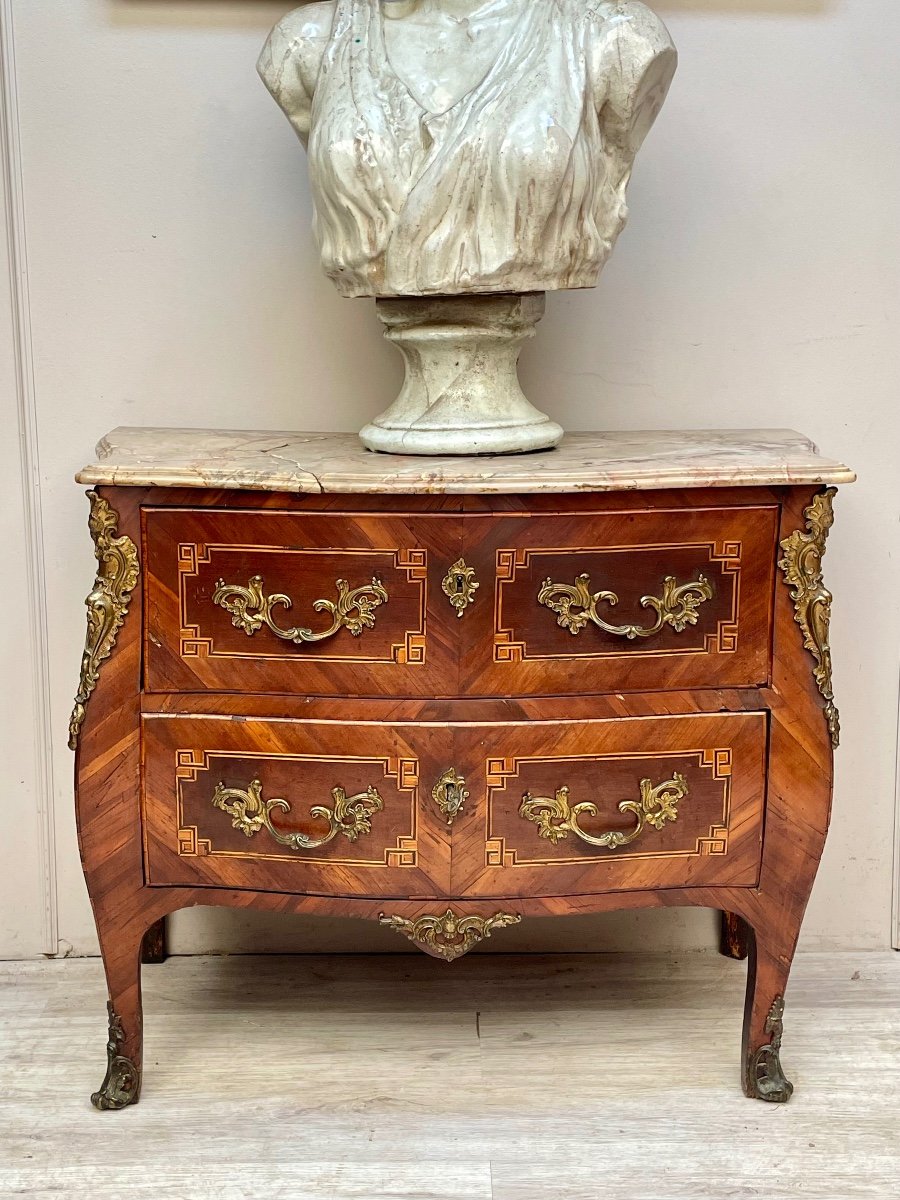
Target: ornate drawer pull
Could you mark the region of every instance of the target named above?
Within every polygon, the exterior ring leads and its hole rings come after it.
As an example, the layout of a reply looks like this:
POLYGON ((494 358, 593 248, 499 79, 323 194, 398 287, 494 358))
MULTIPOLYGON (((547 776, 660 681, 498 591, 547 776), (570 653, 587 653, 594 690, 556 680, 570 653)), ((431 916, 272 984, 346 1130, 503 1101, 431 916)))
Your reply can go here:
POLYGON ((332 618, 332 625, 320 633, 301 627, 286 629, 277 626, 272 615, 273 609, 280 606, 290 610, 293 601, 285 594, 264 595, 263 578, 258 575, 251 578, 247 588, 219 580, 212 597, 213 602, 231 614, 233 625, 252 637, 264 624, 279 638, 296 644, 320 642, 333 636, 342 628, 347 628, 353 636, 359 636, 364 629, 374 627, 375 621, 374 611, 379 605, 388 601, 387 591, 379 580, 374 577, 371 583, 351 591, 347 582, 342 579, 335 580, 339 598, 335 602, 319 598, 312 604, 315 611, 328 613, 332 618))
POLYGON ((596 803, 587 801, 572 806, 569 802, 569 788, 564 786, 556 792, 555 798, 535 797, 529 792, 525 793, 520 809, 520 815, 538 826, 540 836, 549 840, 555 845, 571 833, 590 845, 610 849, 615 849, 633 842, 641 835, 648 824, 660 831, 668 820, 674 822, 678 817, 678 803, 690 794, 684 775, 675 772, 673 778, 654 787, 649 779, 640 780, 640 801, 622 800, 618 806, 620 812, 633 814, 636 819, 635 828, 629 832, 610 830, 595 836, 582 829, 579 823, 582 817, 597 817, 599 813, 596 803))
POLYGON ((460 558, 457 562, 452 565, 442 582, 442 589, 456 612, 457 618, 461 619, 467 607, 475 602, 475 592, 481 585, 476 581, 474 568, 467 565, 464 559, 460 558))
POLYGON ((608 633, 632 640, 652 637, 668 625, 681 634, 688 626, 698 624, 698 609, 701 603, 712 598, 714 589, 704 575, 700 575, 696 581, 680 585, 672 575, 665 578, 661 597, 645 596, 640 599, 641 607, 655 609, 658 618, 650 629, 632 625, 615 626, 604 621, 597 612, 597 604, 602 601, 614 605, 620 601, 618 595, 610 591, 590 592, 590 575, 582 574, 576 578, 574 586, 554 583, 551 579, 546 579, 538 595, 538 602, 557 613, 557 623, 575 636, 591 622, 608 633))
POLYGON ((286 800, 279 798, 263 800, 261 780, 253 779, 246 790, 226 788, 223 782, 216 785, 211 804, 233 817, 232 825, 250 838, 264 828, 280 844, 295 850, 308 850, 318 848, 330 843, 339 833, 353 843, 363 834, 371 833, 371 818, 374 812, 383 810, 383 802, 377 790, 371 786, 363 793, 348 797, 341 787, 332 788, 333 808, 318 805, 311 808, 310 816, 328 822, 328 832, 317 838, 300 833, 282 834, 274 827, 270 814, 276 810, 291 812, 291 806, 286 800))
POLYGON ((459 775, 454 768, 450 768, 442 774, 432 790, 432 796, 438 808, 446 818, 447 825, 451 827, 455 819, 460 813, 465 802, 469 797, 470 793, 465 785, 465 778, 459 775))

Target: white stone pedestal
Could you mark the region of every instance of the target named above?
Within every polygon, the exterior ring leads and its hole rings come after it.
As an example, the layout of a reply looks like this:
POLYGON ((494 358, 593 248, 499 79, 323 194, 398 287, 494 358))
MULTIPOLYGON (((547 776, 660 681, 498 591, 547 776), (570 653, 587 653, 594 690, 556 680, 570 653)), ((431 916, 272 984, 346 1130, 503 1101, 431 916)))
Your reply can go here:
POLYGON ((397 454, 460 455, 527 452, 557 446, 564 431, 527 401, 517 377, 517 364, 523 343, 535 334, 535 326, 544 314, 545 298, 543 292, 523 295, 475 296, 377 299, 377 314, 386 327, 385 337, 394 343, 404 357, 406 372, 404 385, 394 404, 360 432, 361 441, 371 450, 397 454))

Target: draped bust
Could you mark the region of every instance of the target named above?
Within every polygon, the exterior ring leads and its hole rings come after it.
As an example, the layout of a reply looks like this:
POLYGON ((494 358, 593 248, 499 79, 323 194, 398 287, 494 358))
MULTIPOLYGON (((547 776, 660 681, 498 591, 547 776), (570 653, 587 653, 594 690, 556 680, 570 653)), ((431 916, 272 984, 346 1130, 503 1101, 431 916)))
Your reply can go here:
POLYGON ((308 149, 316 231, 324 270, 344 296, 415 296, 529 292, 594 286, 627 217, 626 191, 636 153, 663 104, 677 62, 666 27, 644 4, 629 0, 328 0, 308 4, 285 17, 273 30, 259 60, 260 75, 308 149))

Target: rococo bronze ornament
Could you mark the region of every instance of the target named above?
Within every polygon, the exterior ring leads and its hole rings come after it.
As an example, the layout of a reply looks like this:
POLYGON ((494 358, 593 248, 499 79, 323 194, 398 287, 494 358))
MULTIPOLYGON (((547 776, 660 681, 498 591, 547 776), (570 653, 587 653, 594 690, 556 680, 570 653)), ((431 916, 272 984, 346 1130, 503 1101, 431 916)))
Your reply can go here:
POLYGON ((452 826, 463 807, 470 794, 464 777, 458 774, 454 768, 450 768, 442 774, 432 790, 432 796, 438 808, 445 817, 448 826, 452 826))
POLYGON ((573 635, 578 635, 590 622, 610 634, 631 640, 649 638, 657 634, 668 624, 677 633, 683 633, 688 626, 697 625, 699 605, 713 597, 713 587, 702 573, 696 581, 680 585, 672 575, 664 579, 661 597, 645 596, 640 600, 641 607, 653 609, 657 615, 657 620, 650 628, 631 624, 613 625, 601 619, 596 606, 602 601, 614 606, 620 601, 617 593, 602 590, 592 594, 590 587, 590 575, 582 574, 576 578, 573 586, 545 580, 538 594, 538 602, 557 613, 557 623, 573 635))
POLYGON ((795 618, 802 630, 804 646, 815 657, 814 677, 825 702, 825 714, 833 745, 837 749, 840 741, 840 720, 833 694, 832 663, 829 639, 831 613, 833 596, 824 585, 822 562, 826 549, 828 533, 833 523, 833 498, 838 490, 832 487, 817 495, 805 512, 807 531, 796 531, 780 543, 784 554, 779 564, 791 589, 795 607, 795 618))
POLYGON ((751 1057, 749 1068, 749 1090, 751 1097, 774 1103, 786 1103, 793 1093, 793 1085, 785 1078, 780 1061, 780 1053, 783 1036, 783 1018, 785 1005, 783 996, 777 996, 766 1019, 765 1032, 771 1036, 771 1042, 760 1047, 751 1057))
POLYGON ((322 836, 316 837, 299 832, 284 834, 278 831, 271 821, 271 812, 276 811, 291 812, 291 805, 282 798, 264 799, 262 793, 263 785, 259 779, 253 779, 246 790, 228 788, 221 782, 217 784, 212 799, 212 804, 232 817, 232 825, 250 838, 264 828, 280 844, 294 850, 307 850, 316 849, 330 843, 339 834, 354 843, 360 836, 371 832, 371 818, 374 813, 383 809, 383 800, 372 785, 363 793, 348 797, 341 787, 332 788, 333 808, 317 805, 311 808, 310 815, 313 819, 326 821, 328 829, 322 836))
POLYGON ((85 601, 87 609, 87 630, 78 688, 69 725, 69 748, 76 749, 88 701, 98 682, 101 663, 110 656, 129 608, 130 598, 139 578, 139 564, 136 546, 127 535, 115 536, 119 517, 106 500, 92 490, 87 493, 90 503, 89 529, 95 545, 95 555, 99 564, 94 586, 85 601))
POLYGON ((100 1089, 91 1095, 91 1103, 99 1110, 120 1110, 139 1100, 140 1086, 140 1072, 133 1062, 119 1053, 119 1047, 125 1039, 121 1021, 115 1012, 111 1002, 107 1002, 109 1025, 109 1034, 107 1046, 108 1062, 107 1071, 100 1089))
POLYGON ((461 558, 452 565, 442 582, 442 589, 456 612, 457 618, 462 618, 467 607, 475 602, 475 593, 480 586, 475 577, 475 570, 466 564, 465 559, 461 558))
POLYGON ((332 619, 331 625, 320 633, 304 627, 283 628, 276 624, 272 614, 274 609, 280 606, 287 610, 292 607, 293 601, 285 594, 265 595, 263 578, 258 575, 251 577, 246 588, 219 580, 212 597, 213 603, 221 607, 231 615, 233 625, 252 637, 264 625, 280 639, 297 644, 321 642, 333 636, 344 627, 355 637, 360 636, 364 629, 375 627, 375 608, 388 601, 388 593, 380 581, 374 577, 371 583, 350 591, 348 582, 342 579, 336 580, 338 600, 317 599, 312 606, 315 611, 328 613, 332 619))
POLYGON ((449 908, 444 914, 423 916, 411 921, 399 916, 378 915, 380 922, 416 943, 426 952, 452 962, 466 954, 495 931, 521 922, 521 916, 505 913, 497 913, 492 917, 470 916, 460 917, 449 908))
POLYGON ((533 796, 530 792, 525 792, 519 811, 521 816, 537 825, 540 836, 556 844, 571 833, 589 845, 613 850, 634 842, 649 824, 659 832, 669 822, 678 820, 678 803, 690 794, 685 777, 676 772, 673 778, 655 786, 649 778, 640 781, 640 801, 624 800, 617 805, 620 812, 634 815, 637 824, 629 831, 610 830, 597 834, 590 834, 581 827, 580 820, 584 817, 595 818, 599 816, 598 804, 588 801, 570 806, 568 786, 563 786, 556 793, 555 798, 533 796))

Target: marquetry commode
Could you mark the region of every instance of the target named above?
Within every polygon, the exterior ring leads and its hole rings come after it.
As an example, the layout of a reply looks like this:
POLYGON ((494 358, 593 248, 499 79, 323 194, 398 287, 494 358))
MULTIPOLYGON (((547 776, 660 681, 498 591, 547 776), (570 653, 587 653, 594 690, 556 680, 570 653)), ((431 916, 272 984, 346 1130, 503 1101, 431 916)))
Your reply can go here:
POLYGON ((735 914, 753 930, 742 1062, 747 1095, 784 1102, 792 1091, 780 1067, 783 998, 799 928, 824 844, 831 802, 832 750, 839 740, 828 637, 831 600, 821 572, 835 486, 854 475, 790 431, 572 435, 556 451, 515 458, 431 459, 370 455, 351 436, 119 429, 99 444, 97 461, 77 477, 88 486, 98 574, 88 601, 87 642, 72 725, 80 846, 111 992, 108 1071, 94 1104, 116 1109, 138 1100, 141 1074, 140 944, 147 927, 172 910, 202 904, 351 916, 381 922, 429 953, 450 961, 528 917, 667 905, 700 905, 735 914))

